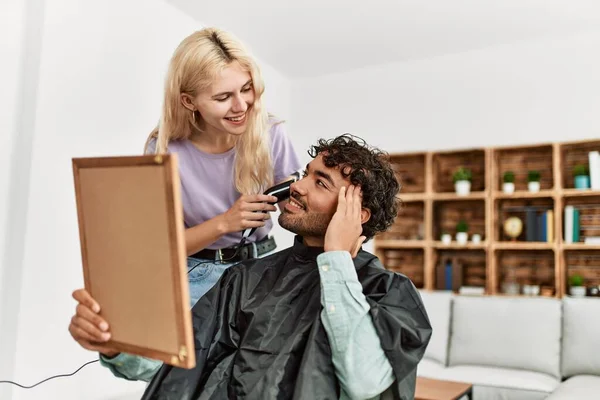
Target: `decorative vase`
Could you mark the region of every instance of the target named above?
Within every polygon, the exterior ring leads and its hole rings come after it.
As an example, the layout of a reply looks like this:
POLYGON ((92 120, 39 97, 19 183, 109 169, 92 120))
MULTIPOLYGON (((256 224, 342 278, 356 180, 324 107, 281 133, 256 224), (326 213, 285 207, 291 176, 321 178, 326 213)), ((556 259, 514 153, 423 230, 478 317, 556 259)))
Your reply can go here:
POLYGON ((520 286, 518 283, 514 282, 504 282, 502 286, 502 289, 505 294, 510 295, 518 295, 520 291, 520 286))
POLYGON ((459 232, 457 233, 456 234, 456 239, 458 243, 462 245, 466 244, 468 239, 468 235, 467 232, 459 232))
POLYGON ((471 240, 473 244, 479 244, 481 241, 481 235, 477 234, 473 234, 471 240))
POLYGON ((451 243, 451 235, 449 234, 444 234, 441 236, 441 240, 443 244, 447 245, 451 243))
POLYGON ((580 189, 581 190, 590 188, 590 180, 589 176, 585 175, 579 175, 574 177, 574 185, 576 189, 580 189))
POLYGON ((529 192, 536 193, 540 191, 540 182, 538 181, 532 181, 528 183, 528 188, 529 192))
POLYGON ((455 191, 457 195, 461 196, 465 196, 469 195, 471 186, 471 182, 467 180, 463 180, 455 182, 455 191))
POLYGON ((515 187, 514 183, 512 182, 504 182, 502 187, 504 193, 510 194, 514 193, 515 187))
POLYGON ((583 286, 571 286, 570 289, 570 295, 574 297, 585 297, 586 295, 586 288, 583 286))

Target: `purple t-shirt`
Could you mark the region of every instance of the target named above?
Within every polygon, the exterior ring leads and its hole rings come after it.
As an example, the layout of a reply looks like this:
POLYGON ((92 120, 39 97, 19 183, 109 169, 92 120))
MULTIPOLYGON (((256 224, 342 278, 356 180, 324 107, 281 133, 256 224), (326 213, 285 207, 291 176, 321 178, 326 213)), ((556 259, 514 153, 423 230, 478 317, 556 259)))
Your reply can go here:
MULTIPOLYGON (((187 139, 169 142, 168 153, 177 153, 178 157, 181 186, 181 197, 183 209, 185 227, 189 228, 204 222, 228 210, 240 196, 234 184, 234 164, 235 148, 220 154, 211 154, 203 152, 187 139)), ((271 144, 271 154, 274 167, 274 179, 276 184, 301 168, 299 159, 283 127, 283 123, 273 125, 270 130, 271 144)), ((241 231, 226 234, 212 244, 206 247, 210 249, 218 249, 238 244, 242 235, 241 231)), ((255 241, 266 236, 272 228, 273 222, 269 219, 264 227, 258 229, 250 236, 249 241, 255 241)), ((157 142, 153 139, 148 146, 149 152, 153 153, 157 142)))

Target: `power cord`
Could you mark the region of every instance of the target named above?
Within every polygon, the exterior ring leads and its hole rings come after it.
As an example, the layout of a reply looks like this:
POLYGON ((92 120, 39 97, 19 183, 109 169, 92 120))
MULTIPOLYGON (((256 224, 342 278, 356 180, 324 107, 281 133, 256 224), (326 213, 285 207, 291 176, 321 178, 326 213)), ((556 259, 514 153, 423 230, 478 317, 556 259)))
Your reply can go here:
POLYGON ((56 378, 73 376, 83 368, 88 365, 100 361, 98 360, 93 360, 84 364, 75 371, 73 373, 67 374, 58 375, 47 378, 33 385, 29 386, 22 385, 18 383, 12 381, 8 381, 0 380, 0 384, 5 383, 11 384, 15 385, 24 389, 30 389, 35 387, 49 380, 56 378))
MULTIPOLYGON (((30 389, 35 387, 49 380, 61 377, 66 377, 73 376, 87 365, 100 361, 96 359, 88 362, 79 367, 77 370, 70 374, 64 374, 52 376, 41 381, 33 385, 29 386, 22 385, 18 383, 12 381, 4 380, 0 380, 0 384, 5 383, 11 384, 15 385, 24 389, 30 389)), ((219 262, 223 263, 231 260, 237 256, 241 248, 244 244, 246 239, 247 238, 243 237, 238 245, 234 254, 230 257, 225 259, 219 260, 209 260, 201 262, 188 270, 188 274, 193 270, 202 264, 219 262)))

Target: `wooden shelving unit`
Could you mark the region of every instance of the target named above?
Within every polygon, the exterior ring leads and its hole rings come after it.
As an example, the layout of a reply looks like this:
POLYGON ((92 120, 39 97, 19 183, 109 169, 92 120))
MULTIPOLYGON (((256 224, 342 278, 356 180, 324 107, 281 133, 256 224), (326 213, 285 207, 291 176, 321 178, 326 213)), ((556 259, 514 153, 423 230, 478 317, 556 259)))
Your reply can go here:
POLYGON ((600 140, 595 140, 506 147, 476 148, 450 151, 392 154, 391 159, 402 186, 400 197, 403 203, 396 222, 390 230, 374 238, 375 251, 387 268, 406 274, 420 288, 437 291, 442 285, 444 264, 451 262, 460 266, 453 290, 461 286, 473 286, 483 288, 486 295, 512 295, 504 292, 506 282, 516 282, 521 285, 538 285, 546 296, 563 297, 568 291, 568 277, 574 273, 583 274, 587 286, 600 284, 600 245, 565 242, 563 228, 565 206, 572 205, 581 209, 581 238, 586 235, 600 236, 600 191, 575 189, 571 170, 575 164, 588 164, 588 151, 600 150, 600 140), (508 216, 519 216, 525 225, 526 219, 523 213, 531 209, 537 213, 553 210, 553 241, 525 241, 525 228, 516 242, 504 236, 503 223, 508 216), (458 166, 470 168, 472 172, 471 193, 465 197, 455 193, 452 175, 458 166), (457 243, 454 237, 456 224, 461 218, 469 224, 469 242, 464 245, 457 243), (527 190, 527 174, 529 170, 541 171, 540 192, 532 193, 527 190), (515 191, 511 194, 502 192, 502 177, 507 170, 515 173, 515 191), (442 232, 452 233, 453 239, 449 245, 440 240, 442 232), (481 243, 472 243, 470 237, 477 232, 481 237, 481 243))

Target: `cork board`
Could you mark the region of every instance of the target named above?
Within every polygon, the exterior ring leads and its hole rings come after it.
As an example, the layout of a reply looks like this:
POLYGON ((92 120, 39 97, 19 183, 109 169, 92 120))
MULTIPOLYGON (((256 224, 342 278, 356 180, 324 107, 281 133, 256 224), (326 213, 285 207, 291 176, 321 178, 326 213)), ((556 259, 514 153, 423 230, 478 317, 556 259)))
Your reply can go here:
POLYGON ((109 344, 120 351, 163 361, 168 364, 191 369, 195 366, 193 337, 189 299, 183 220, 176 154, 91 158, 76 158, 72 159, 85 288, 101 306, 101 315, 109 323, 112 336, 109 344))

